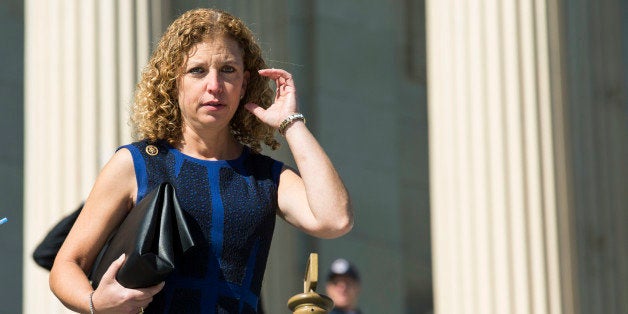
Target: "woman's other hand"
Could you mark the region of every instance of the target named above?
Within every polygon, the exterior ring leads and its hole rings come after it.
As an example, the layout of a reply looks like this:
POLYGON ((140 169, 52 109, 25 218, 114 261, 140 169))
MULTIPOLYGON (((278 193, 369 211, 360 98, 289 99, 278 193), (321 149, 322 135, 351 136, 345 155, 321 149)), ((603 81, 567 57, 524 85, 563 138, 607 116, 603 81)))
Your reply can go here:
POLYGON ((96 313, 127 313, 132 314, 142 312, 153 299, 154 295, 161 291, 164 286, 164 282, 151 287, 139 289, 129 289, 122 286, 115 278, 119 270, 124 263, 125 258, 124 254, 119 258, 113 262, 103 276, 98 287, 92 296, 92 301, 94 309, 96 313))
POLYGON ((259 70, 259 74, 274 80, 276 87, 274 103, 266 109, 265 109, 254 103, 249 103, 245 105, 246 108, 263 122, 275 128, 278 128, 284 119, 293 114, 298 112, 298 108, 296 100, 296 89, 291 74, 284 70, 280 69, 265 69, 259 70))

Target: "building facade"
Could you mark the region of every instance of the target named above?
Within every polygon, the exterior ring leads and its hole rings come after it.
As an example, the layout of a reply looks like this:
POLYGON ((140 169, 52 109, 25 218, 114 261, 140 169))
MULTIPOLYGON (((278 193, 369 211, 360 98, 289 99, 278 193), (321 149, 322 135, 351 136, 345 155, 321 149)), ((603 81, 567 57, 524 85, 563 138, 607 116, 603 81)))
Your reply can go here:
MULTIPOLYGON (((220 7, 242 17, 257 34, 269 65, 293 72, 307 122, 336 165, 353 197, 357 224, 349 235, 335 240, 317 240, 301 234, 285 223, 278 223, 262 293, 267 313, 287 313, 286 299, 299 292, 308 253, 319 253, 321 275, 334 257, 346 257, 356 263, 363 276, 362 307, 369 313, 480 313, 622 313, 628 311, 628 254, 621 246, 626 237, 628 158, 628 4, 622 0, 453 1, 338 1, 274 0, 270 1, 66 0, 44 1, 30 0, 0 5, 10 44, 24 49, 9 49, 11 60, 23 60, 23 72, 12 61, 5 66, 16 74, 3 73, 12 84, 23 82, 23 95, 19 86, 2 92, 14 98, 13 106, 1 107, 7 128, 8 140, 20 153, 2 155, 3 187, 11 191, 9 223, 0 227, 3 251, 12 253, 0 260, 8 284, 0 286, 0 301, 15 313, 66 313, 48 288, 47 272, 34 265, 29 255, 50 227, 86 197, 100 168, 118 146, 131 140, 128 113, 135 81, 166 25, 185 10, 200 6, 220 7)), ((291 163, 286 147, 270 154, 291 163)))

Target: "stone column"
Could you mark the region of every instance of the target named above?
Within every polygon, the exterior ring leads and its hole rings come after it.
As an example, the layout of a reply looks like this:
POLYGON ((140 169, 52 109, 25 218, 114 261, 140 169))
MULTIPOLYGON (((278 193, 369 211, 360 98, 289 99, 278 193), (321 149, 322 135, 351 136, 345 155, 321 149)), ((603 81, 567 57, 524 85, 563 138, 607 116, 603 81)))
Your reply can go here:
POLYGON ((566 155, 561 54, 560 14, 557 0, 516 1, 512 0, 465 1, 461 0, 428 0, 427 5, 428 97, 431 201, 434 273, 435 312, 440 314, 453 313, 574 313, 572 274, 573 237, 566 170, 569 161, 566 155))
POLYGON ((160 11, 153 6, 160 4, 144 0, 129 1, 125 0, 98 1, 94 0, 56 0, 46 1, 28 0, 25 4, 26 37, 25 42, 25 182, 24 218, 25 222, 24 247, 24 313, 56 313, 65 311, 60 303, 51 293, 48 286, 48 273, 34 264, 31 257, 33 250, 53 224, 74 209, 86 198, 100 168, 113 154, 117 146, 131 139, 128 123, 128 115, 138 74, 147 60, 156 24, 161 23, 160 11))

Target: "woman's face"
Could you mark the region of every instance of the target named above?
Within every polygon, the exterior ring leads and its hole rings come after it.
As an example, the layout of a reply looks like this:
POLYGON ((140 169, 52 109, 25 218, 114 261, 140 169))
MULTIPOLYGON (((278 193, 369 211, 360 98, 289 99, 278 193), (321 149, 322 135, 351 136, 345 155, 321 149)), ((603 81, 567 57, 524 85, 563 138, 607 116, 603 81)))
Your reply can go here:
POLYGON ((219 130, 228 126, 230 121, 237 109, 241 98, 245 93, 249 73, 244 70, 243 53, 236 41, 226 36, 219 36, 202 41, 192 47, 183 66, 182 73, 178 81, 178 101, 183 121, 184 132, 189 128, 198 131, 211 129, 219 130))

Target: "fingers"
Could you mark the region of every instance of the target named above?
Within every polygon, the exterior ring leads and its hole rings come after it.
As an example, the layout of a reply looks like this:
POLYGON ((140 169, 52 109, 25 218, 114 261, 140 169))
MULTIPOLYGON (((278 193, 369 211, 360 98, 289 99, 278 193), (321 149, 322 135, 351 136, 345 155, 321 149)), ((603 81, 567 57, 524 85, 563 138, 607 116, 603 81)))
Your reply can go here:
POLYGON ((153 301, 153 297, 163 289, 165 282, 162 282, 154 286, 145 288, 137 289, 130 289, 127 291, 125 304, 129 308, 131 313, 135 313, 142 312, 138 309, 142 308, 146 308, 153 301), (133 310, 137 309, 137 311, 133 310))
POLYGON ((265 111, 265 109, 254 103, 248 103, 244 105, 247 110, 253 114, 258 117, 262 116, 265 111))
POLYGON ((140 292, 136 298, 136 300, 152 300, 152 297, 158 293, 162 290, 166 282, 162 282, 154 286, 145 288, 138 289, 136 290, 140 292))
POLYGON ((261 76, 267 77, 275 81, 276 89, 276 96, 279 97, 287 92, 294 91, 294 82, 290 73, 284 70, 280 69, 263 69, 258 71, 261 76))
POLYGON ((280 123, 288 116, 293 113, 298 112, 298 108, 296 98, 296 90, 292 76, 290 73, 282 69, 263 69, 258 71, 260 75, 268 78, 274 80, 276 88, 274 103, 266 108, 263 108, 254 103, 246 104, 245 108, 263 122, 276 128, 279 127, 280 123))
POLYGON ((154 296, 164 288, 165 281, 150 287, 138 289, 129 289, 122 286, 114 278, 126 259, 124 254, 114 261, 103 276, 101 283, 92 296, 93 306, 103 312, 136 313, 141 312, 140 309, 145 308, 152 302, 154 296))
POLYGON ((263 69, 258 71, 261 76, 264 76, 269 78, 275 80, 283 79, 284 81, 291 80, 292 80, 292 75, 288 72, 282 69, 276 69, 272 68, 274 69, 263 69))
POLYGON ((119 270, 122 266, 124 264, 125 258, 125 254, 122 254, 120 257, 111 264, 103 276, 102 281, 115 281, 115 277, 119 270))
MULTIPOLYGON (((162 282, 154 286, 145 288, 137 289, 134 291, 137 293, 133 298, 133 304, 138 307, 142 310, 146 308, 153 301, 153 297, 163 289, 165 282, 162 282)), ((141 313, 144 311, 138 311, 141 313)))

